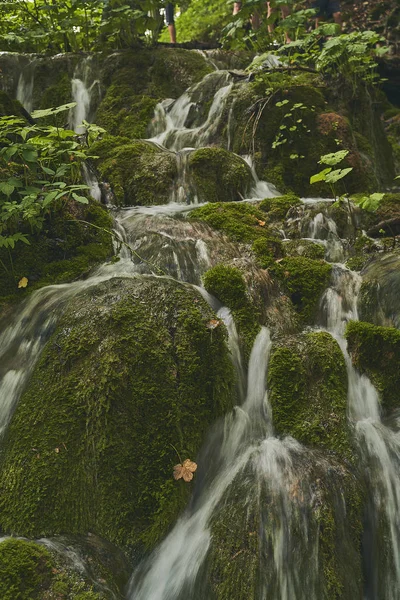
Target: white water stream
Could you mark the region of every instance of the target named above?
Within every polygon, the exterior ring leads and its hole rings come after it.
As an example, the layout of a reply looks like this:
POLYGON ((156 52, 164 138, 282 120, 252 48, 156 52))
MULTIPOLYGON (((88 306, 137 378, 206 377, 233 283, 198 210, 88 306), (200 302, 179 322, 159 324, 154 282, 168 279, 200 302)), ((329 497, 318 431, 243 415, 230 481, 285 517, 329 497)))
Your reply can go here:
POLYGON ((337 340, 343 352, 348 372, 348 409, 350 422, 354 428, 355 438, 359 448, 370 494, 370 511, 366 518, 372 531, 369 543, 364 545, 364 561, 373 572, 367 574, 366 600, 398 600, 400 587, 400 435, 399 429, 393 429, 382 422, 378 393, 367 376, 356 372, 347 350, 347 343, 344 337, 344 330, 347 320, 358 320, 357 299, 362 280, 359 274, 350 271, 341 265, 333 265, 332 285, 325 293, 322 299, 322 303, 327 329, 337 340), (374 530, 380 526, 386 527, 387 557, 383 558, 376 555, 377 532, 374 530))

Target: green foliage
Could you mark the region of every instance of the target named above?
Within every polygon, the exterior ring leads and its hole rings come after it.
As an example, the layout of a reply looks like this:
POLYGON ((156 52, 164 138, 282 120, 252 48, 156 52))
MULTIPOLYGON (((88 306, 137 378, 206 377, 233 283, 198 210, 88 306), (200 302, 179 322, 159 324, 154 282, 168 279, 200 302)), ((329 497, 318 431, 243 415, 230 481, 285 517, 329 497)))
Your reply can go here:
MULTIPOLYGON (((315 106, 307 107, 303 102, 299 102, 290 104, 289 100, 285 99, 276 103, 277 108, 287 105, 288 112, 284 114, 275 139, 272 144, 272 148, 275 149, 291 140, 295 137, 298 130, 303 130, 303 132, 310 133, 311 131, 308 126, 303 120, 303 111, 315 111, 315 106)), ((295 153, 290 154, 290 159, 305 158, 305 156, 295 153)))
POLYGON ((332 170, 332 166, 335 166, 343 160, 348 155, 349 151, 347 150, 341 150, 336 152, 321 156, 318 164, 323 164, 332 165, 310 177, 310 184, 325 182, 331 187, 335 200, 336 198, 336 191, 335 184, 349 174, 354 169, 351 167, 332 170))
POLYGON ((384 193, 374 193, 367 196, 357 197, 356 200, 356 204, 368 212, 375 212, 379 206, 385 195, 384 193))
POLYGON ((329 24, 323 24, 319 28, 292 42, 281 48, 281 59, 289 65, 293 63, 312 66, 325 77, 329 79, 340 79, 350 87, 354 93, 359 84, 368 84, 373 85, 379 83, 380 78, 377 72, 377 64, 375 59, 388 51, 388 48, 380 45, 384 40, 380 35, 373 31, 358 31, 333 37, 335 33, 335 25, 329 24), (321 42, 325 36, 331 36, 325 42, 321 42))
POLYGON ((345 335, 348 341, 348 348, 354 365, 359 371, 368 375, 380 393, 382 403, 385 409, 394 409, 399 408, 400 364, 400 333, 398 329, 390 327, 383 327, 360 321, 356 322, 352 321, 347 326, 345 335))
MULTIPOLYGON (((0 117, 0 167, 3 180, 0 185, 0 247, 13 248, 17 242, 29 243, 26 233, 42 230, 45 216, 51 212, 67 204, 72 199, 79 204, 88 204, 88 198, 83 194, 89 187, 81 183, 81 171, 83 162, 88 156, 87 148, 77 139, 75 132, 51 126, 30 125, 20 118, 14 116, 0 117)), ((37 119, 51 117, 76 105, 68 104, 57 108, 35 111, 34 115, 37 119)))
POLYGON ((302 320, 306 322, 311 320, 318 305, 319 299, 322 293, 328 284, 331 271, 331 265, 321 260, 315 260, 301 256, 295 257, 285 257, 279 264, 279 269, 275 267, 275 271, 280 278, 302 320))
POLYGON ((146 31, 150 31, 151 35, 156 35, 160 25, 158 10, 161 3, 156 0, 68 0, 50 3, 46 0, 24 1, 6 0, 0 3, 0 49, 27 52, 62 52, 88 50, 95 48, 127 48, 144 39, 146 31))
MULTIPOLYGON (((194 41, 207 43, 219 41, 222 27, 229 21, 232 10, 230 5, 226 2, 222 2, 218 0, 191 0, 187 9, 181 12, 181 14, 175 18, 176 29, 179 42, 187 42, 194 41)), ((166 29, 160 37, 160 41, 169 42, 169 35, 166 29)))

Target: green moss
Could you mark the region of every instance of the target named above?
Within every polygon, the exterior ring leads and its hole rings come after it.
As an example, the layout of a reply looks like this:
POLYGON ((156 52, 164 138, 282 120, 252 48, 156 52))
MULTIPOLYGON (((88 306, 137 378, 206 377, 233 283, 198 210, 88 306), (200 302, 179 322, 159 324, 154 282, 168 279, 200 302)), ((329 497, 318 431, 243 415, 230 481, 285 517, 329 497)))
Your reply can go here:
POLYGON ((189 218, 193 220, 198 220, 206 222, 213 228, 226 234, 232 241, 245 242, 249 243, 254 241, 260 236, 268 235, 267 230, 259 224, 265 221, 265 215, 256 206, 245 203, 211 203, 194 210, 190 212, 189 218))
POLYGON ((252 176, 250 168, 244 160, 230 152, 222 148, 214 147, 201 148, 190 154, 189 161, 189 169, 200 201, 215 202, 226 202, 239 200, 243 198, 249 190, 252 183, 252 176))
POLYGON ((309 240, 291 240, 283 242, 284 253, 288 256, 300 256, 311 259, 319 260, 323 259, 325 254, 325 250, 323 246, 317 243, 313 242, 309 240))
POLYGON ((268 214, 268 218, 272 221, 278 220, 284 220, 289 210, 294 207, 299 206, 302 204, 299 198, 294 195, 289 194, 287 195, 278 197, 265 199, 260 203, 259 208, 264 211, 268 214))
POLYGON ((320 296, 327 286, 331 271, 331 265, 322 260, 315 260, 301 256, 287 257, 282 260, 279 265, 274 267, 275 272, 282 282, 294 305, 302 320, 307 322, 311 320, 319 303, 320 296))
POLYGON ((346 329, 346 337, 348 341, 348 348, 354 365, 359 371, 368 375, 380 394, 382 404, 385 409, 399 408, 400 364, 400 331, 394 328, 378 326, 363 322, 350 322, 346 329))
POLYGON ((147 129, 150 122, 154 115, 154 109, 159 99, 155 98, 151 98, 145 95, 137 95, 133 89, 127 85, 121 85, 113 84, 107 90, 106 94, 97 111, 96 118, 97 124, 106 129, 108 133, 114 136, 125 136, 131 139, 138 139, 146 137, 147 129))
POLYGON ((255 338, 259 330, 259 314, 257 309, 250 300, 246 292, 246 285, 242 273, 235 267, 231 267, 223 265, 217 265, 206 272, 203 277, 204 286, 208 292, 215 296, 221 303, 231 309, 236 324, 244 346, 245 356, 249 356, 255 338))
POLYGON ((50 535, 65 531, 76 534, 93 531, 118 545, 151 546, 165 534, 188 499, 192 485, 172 480, 172 470, 177 461, 174 445, 183 458, 195 458, 209 425, 232 406, 234 378, 223 324, 211 331, 207 326, 214 313, 195 291, 172 281, 148 277, 143 279, 113 279, 87 291, 73 300, 43 352, 27 389, 20 400, 4 440, 0 466, 0 526, 3 531, 29 536, 50 535))
POLYGON ((343 456, 350 456, 346 414, 347 398, 347 374, 343 355, 337 343, 330 334, 323 332, 307 334, 273 350, 270 361, 268 373, 268 382, 275 429, 281 434, 290 435, 306 445, 323 448, 343 456))
POLYGON ((0 91, 0 117, 12 115, 16 115, 17 116, 22 117, 22 107, 20 103, 16 100, 10 98, 4 91, 0 91))
POLYGON ((58 554, 50 552, 45 546, 25 540, 9 538, 0 543, 0 592, 2 600, 41 600, 45 598, 61 598, 77 600, 101 600, 105 598, 103 594, 94 592, 92 587, 86 580, 86 576, 72 570, 69 564, 64 563, 58 554))
POLYGON ((52 575, 52 569, 53 563, 51 555, 46 549, 34 543, 10 538, 0 544, 0 595, 3 600, 32 600, 42 598, 43 591, 49 588, 52 575))
POLYGON ((175 156, 168 152, 159 149, 147 142, 141 141, 135 141, 129 144, 118 146, 111 151, 112 140, 108 137, 97 145, 93 145, 93 152, 100 151, 106 158, 96 160, 96 165, 102 177, 110 183, 115 198, 118 205, 145 205, 164 204, 169 201, 174 179, 177 173, 177 168, 175 156))
POLYGON ((9 296, 17 298, 21 298, 38 288, 47 285, 71 281, 88 273, 93 266, 103 262, 113 254, 112 243, 112 237, 103 228, 108 230, 112 229, 112 221, 106 209, 93 201, 87 206, 71 204, 62 208, 59 212, 51 217, 47 217, 42 232, 33 234, 26 232, 30 243, 28 246, 19 242, 11 252, 12 264, 8 254, 5 249, 0 249, 0 258, 7 269, 0 268, 0 298, 9 296), (27 277, 29 281, 28 288, 17 289, 17 283, 23 277, 27 277), (79 222, 80 219, 92 223, 94 227, 79 222))

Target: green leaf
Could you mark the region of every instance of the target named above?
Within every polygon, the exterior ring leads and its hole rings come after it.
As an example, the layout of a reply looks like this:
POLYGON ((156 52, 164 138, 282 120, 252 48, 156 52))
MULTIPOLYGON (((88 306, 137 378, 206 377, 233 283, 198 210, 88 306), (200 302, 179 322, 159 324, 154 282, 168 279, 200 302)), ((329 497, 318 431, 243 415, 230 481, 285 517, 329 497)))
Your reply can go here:
POLYGON ((36 110, 32 112, 32 117, 35 119, 43 118, 58 114, 62 112, 68 111, 75 107, 77 104, 76 102, 72 102, 67 104, 56 107, 45 109, 36 110))
POLYGON ((349 151, 347 150, 341 150, 334 153, 330 153, 322 156, 318 162, 320 163, 318 164, 328 164, 326 165, 334 166, 340 162, 348 155, 349 151))
POLYGON ((33 163, 37 161, 38 156, 37 152, 33 151, 34 150, 25 149, 24 151, 23 149, 22 155, 25 161, 33 163))
POLYGON ((84 204, 88 204, 89 202, 89 201, 86 197, 77 195, 74 191, 72 194, 72 197, 79 203, 84 204))
POLYGON ((14 192, 15 188, 15 186, 10 184, 9 182, 2 182, 4 183, 0 183, 0 192, 1 192, 8 197, 14 192))
POLYGON ((50 204, 52 203, 59 193, 58 191, 52 191, 45 196, 42 202, 43 209, 44 208, 45 208, 50 204))
POLYGON ((310 184, 312 184, 323 181, 326 181, 326 175, 330 173, 332 169, 329 167, 327 168, 315 175, 311 176, 310 180, 310 184))
POLYGON ((326 175, 326 182, 329 183, 335 183, 346 176, 347 174, 353 170, 352 166, 351 168, 340 169, 332 171, 326 175))

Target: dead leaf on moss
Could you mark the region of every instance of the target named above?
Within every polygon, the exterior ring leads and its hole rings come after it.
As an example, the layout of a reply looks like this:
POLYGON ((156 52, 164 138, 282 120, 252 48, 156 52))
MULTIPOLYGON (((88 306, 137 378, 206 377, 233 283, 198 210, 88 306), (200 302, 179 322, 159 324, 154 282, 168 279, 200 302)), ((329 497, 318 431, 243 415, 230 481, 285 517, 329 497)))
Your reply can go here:
POLYGON ((258 224, 262 227, 266 226, 265 225, 265 221, 264 221, 257 219, 258 224))
POLYGON ((26 277, 22 277, 18 283, 18 288, 26 288, 28 284, 28 278, 26 277))
POLYGON ((187 459, 181 464, 175 465, 174 468, 173 475, 176 481, 182 478, 184 481, 189 482, 193 479, 193 474, 197 469, 197 464, 189 459, 187 459))
POLYGON ((221 322, 217 319, 211 319, 206 325, 207 328, 211 329, 215 329, 220 323, 221 322))

